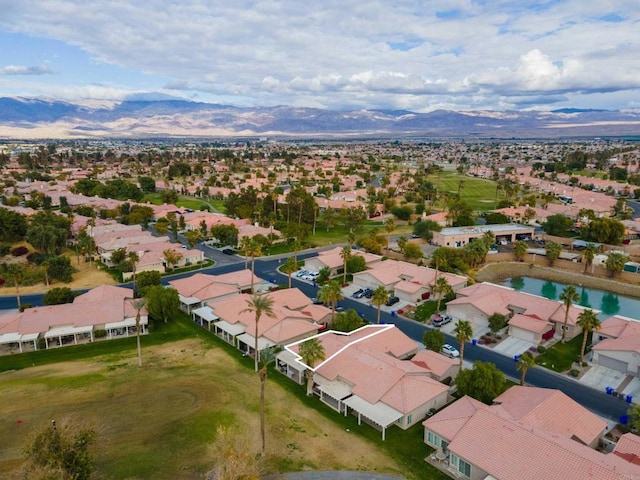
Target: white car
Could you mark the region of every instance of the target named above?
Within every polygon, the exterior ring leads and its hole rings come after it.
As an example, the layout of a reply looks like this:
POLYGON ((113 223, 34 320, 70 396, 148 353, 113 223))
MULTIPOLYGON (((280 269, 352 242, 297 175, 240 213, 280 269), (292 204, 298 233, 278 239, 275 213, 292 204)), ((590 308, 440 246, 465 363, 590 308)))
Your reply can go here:
POLYGON ((456 358, 460 356, 460 354, 458 350, 449 344, 445 344, 442 349, 442 353, 450 357, 456 358))

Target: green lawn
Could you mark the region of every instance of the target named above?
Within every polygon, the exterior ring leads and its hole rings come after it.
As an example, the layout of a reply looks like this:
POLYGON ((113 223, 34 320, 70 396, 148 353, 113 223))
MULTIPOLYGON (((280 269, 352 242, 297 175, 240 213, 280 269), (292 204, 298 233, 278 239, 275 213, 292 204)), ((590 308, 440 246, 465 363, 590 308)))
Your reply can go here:
POLYGON ((579 360, 583 336, 580 335, 565 343, 558 342, 543 353, 538 355, 535 359, 536 364, 543 366, 557 372, 565 372, 571 369, 575 362, 579 360))
MULTIPOLYGON (((462 187, 460 190, 460 196, 473 210, 482 211, 491 210, 495 208, 496 202, 496 182, 490 180, 471 177, 455 172, 447 171, 440 174, 439 181, 437 175, 430 176, 429 179, 434 185, 438 186, 439 191, 457 195, 460 183, 462 180, 462 187)), ((498 200, 502 199, 499 195, 498 200)))
MULTIPOLYGON (((211 464, 211 447, 217 425, 225 425, 239 432, 256 432, 258 428, 259 382, 253 370, 253 359, 241 357, 237 350, 194 324, 185 314, 174 321, 157 325, 151 335, 142 336, 143 368, 136 367, 135 338, 105 341, 0 358, 3 383, 3 402, 0 408, 0 429, 11 434, 0 436, 0 477, 7 478, 18 469, 22 446, 33 429, 69 414, 92 423, 98 428, 98 443, 95 456, 100 478, 179 479, 201 478, 211 464), (16 419, 22 419, 22 424, 17 430, 16 419)), ((324 470, 339 469, 364 470, 403 476, 410 479, 447 479, 423 460, 431 451, 423 442, 423 427, 419 424, 406 431, 393 426, 387 430, 387 440, 382 442, 380 432, 365 424, 358 425, 354 416, 344 417, 323 404, 315 397, 307 397, 304 389, 272 369, 267 386, 267 457, 265 474, 310 469, 324 470)), ((248 437, 252 450, 258 447, 258 435, 251 433, 248 437)))

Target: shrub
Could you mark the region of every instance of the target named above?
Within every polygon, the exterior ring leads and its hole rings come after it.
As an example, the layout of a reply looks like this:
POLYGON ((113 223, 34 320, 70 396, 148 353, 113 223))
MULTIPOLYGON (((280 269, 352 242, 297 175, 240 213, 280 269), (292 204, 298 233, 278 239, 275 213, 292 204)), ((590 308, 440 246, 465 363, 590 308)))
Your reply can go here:
POLYGON ((0 245, 0 256, 4 256, 8 254, 10 252, 11 248, 9 245, 0 245))
POLYGON ((16 257, 22 256, 28 253, 28 248, 24 246, 19 246, 14 248, 10 251, 11 255, 12 255, 16 257))
POLYGON ((577 378, 580 372, 576 369, 572 369, 570 372, 570 375, 575 378, 577 378))
POLYGON ((541 354, 545 352, 546 350, 546 348, 544 346, 540 345, 537 348, 537 352, 541 354))
POLYGON ((33 305, 28 303, 23 303, 25 304, 21 304, 19 311, 21 312, 25 312, 23 311, 30 308, 33 308, 33 305))
POLYGON ((102 329, 96 329, 94 333, 94 338, 105 338, 107 334, 106 330, 102 329))

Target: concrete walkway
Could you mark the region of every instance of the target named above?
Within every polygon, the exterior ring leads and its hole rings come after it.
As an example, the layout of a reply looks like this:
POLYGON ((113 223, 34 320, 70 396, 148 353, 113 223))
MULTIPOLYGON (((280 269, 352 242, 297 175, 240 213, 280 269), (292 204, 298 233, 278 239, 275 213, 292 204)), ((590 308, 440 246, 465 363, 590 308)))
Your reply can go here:
POLYGON ((278 480, 282 479, 291 480, 404 480, 404 478, 372 472, 340 471, 307 471, 303 472, 297 472, 274 475, 263 477, 263 480, 278 480))

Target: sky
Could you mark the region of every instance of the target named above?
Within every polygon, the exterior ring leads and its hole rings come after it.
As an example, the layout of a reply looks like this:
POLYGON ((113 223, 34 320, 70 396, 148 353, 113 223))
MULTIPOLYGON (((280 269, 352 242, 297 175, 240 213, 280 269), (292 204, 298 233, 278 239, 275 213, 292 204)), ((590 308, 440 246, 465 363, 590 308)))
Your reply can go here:
POLYGON ((640 2, 636 0, 315 0, 18 0, 0 0, 0 97, 33 97, 90 103, 171 97, 203 102, 252 107, 283 105, 343 110, 358 109, 381 109, 426 112, 438 109, 463 110, 551 110, 561 108, 640 109, 640 2))

